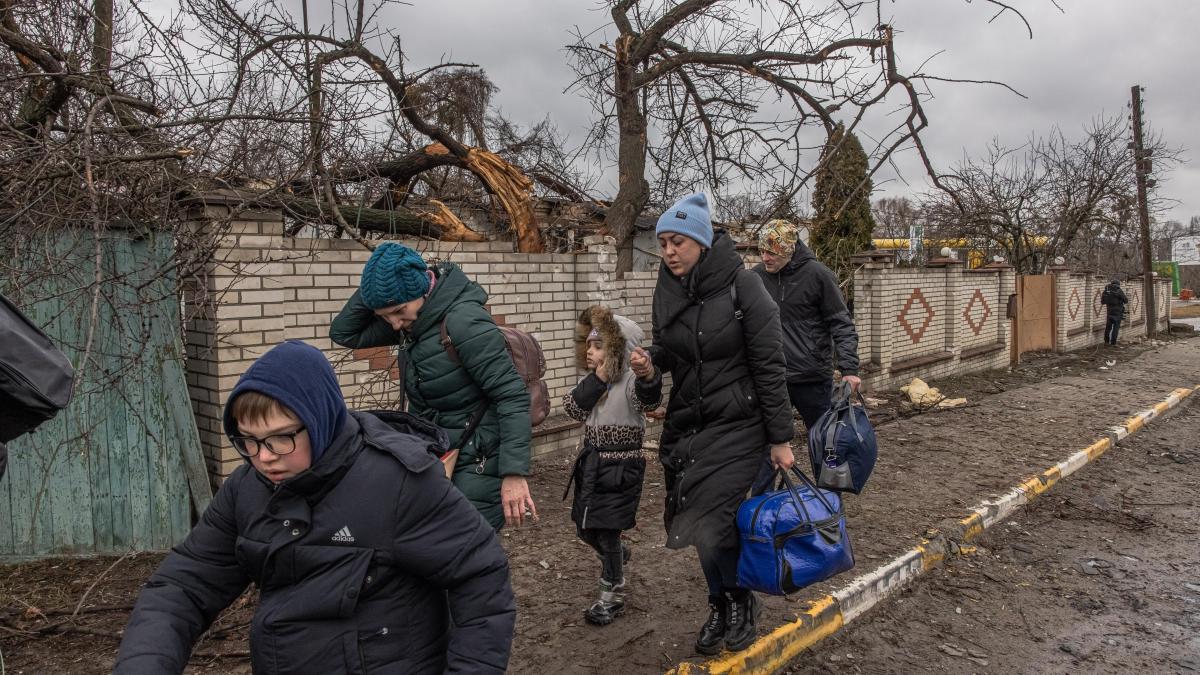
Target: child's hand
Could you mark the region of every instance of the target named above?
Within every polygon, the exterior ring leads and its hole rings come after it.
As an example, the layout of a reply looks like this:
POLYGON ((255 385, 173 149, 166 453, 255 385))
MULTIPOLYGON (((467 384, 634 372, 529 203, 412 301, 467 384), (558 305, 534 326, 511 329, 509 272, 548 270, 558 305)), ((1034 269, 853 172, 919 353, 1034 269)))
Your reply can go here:
POLYGON ((609 377, 605 367, 605 363, 601 361, 601 363, 597 365, 594 371, 597 377, 603 382, 607 384, 609 381, 609 377))
POLYGON ((654 368, 649 355, 644 348, 638 347, 633 352, 630 359, 630 366, 635 375, 641 379, 646 380, 652 379, 654 374, 654 368))

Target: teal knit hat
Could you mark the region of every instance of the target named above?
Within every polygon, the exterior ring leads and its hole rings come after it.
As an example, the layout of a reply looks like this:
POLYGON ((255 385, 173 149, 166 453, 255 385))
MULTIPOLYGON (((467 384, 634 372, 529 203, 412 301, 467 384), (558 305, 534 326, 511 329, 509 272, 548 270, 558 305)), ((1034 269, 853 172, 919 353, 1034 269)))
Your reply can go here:
POLYGON ((362 301, 368 308, 375 310, 409 302, 424 296, 430 286, 427 264, 417 252, 406 246, 393 242, 385 242, 377 247, 364 267, 360 282, 360 293, 362 301))

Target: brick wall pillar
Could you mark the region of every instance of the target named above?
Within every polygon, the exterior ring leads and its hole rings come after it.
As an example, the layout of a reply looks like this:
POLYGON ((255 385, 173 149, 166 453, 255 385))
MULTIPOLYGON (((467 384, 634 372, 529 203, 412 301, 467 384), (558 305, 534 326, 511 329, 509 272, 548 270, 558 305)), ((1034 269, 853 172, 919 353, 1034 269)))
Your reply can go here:
POLYGON ((192 234, 210 244, 213 252, 197 277, 185 283, 187 350, 187 382, 206 462, 215 484, 242 462, 229 443, 221 425, 222 407, 241 374, 257 357, 284 338, 284 290, 279 280, 283 269, 271 253, 277 249, 282 235, 282 213, 278 211, 234 211, 242 199, 228 195, 205 195, 192 202, 188 217, 192 234))
POLYGON ((889 271, 894 267, 894 256, 889 253, 874 251, 857 254, 850 259, 856 270, 853 279, 856 310, 855 319, 858 325, 866 324, 866 330, 859 333, 866 333, 867 339, 861 341, 859 347, 860 373, 872 382, 886 380, 890 371, 892 360, 892 324, 893 320, 887 280, 889 271))
POLYGON ((965 306, 960 295, 964 262, 953 258, 938 258, 929 259, 926 267, 941 268, 944 272, 944 286, 945 308, 942 319, 945 323, 944 350, 952 355, 949 370, 957 370, 960 364, 963 322, 961 314, 965 306))
POLYGON ((1054 340, 1055 350, 1061 353, 1067 351, 1069 316, 1067 305, 1070 293, 1070 277, 1072 269, 1064 265, 1053 265, 1047 269, 1053 276, 1055 284, 1055 333, 1054 340))
POLYGON ((1093 305, 1093 322, 1092 329, 1093 333, 1092 345, 1100 344, 1104 342, 1104 330, 1107 321, 1106 310, 1103 304, 1099 304, 1099 298, 1103 291, 1109 280, 1105 277, 1101 275, 1094 275, 1091 279, 1091 291, 1089 295, 1092 299, 1093 305))
POLYGON ((618 313, 624 310, 623 292, 616 280, 616 262, 618 253, 612 237, 593 235, 583 239, 589 254, 576 257, 574 281, 576 292, 576 313, 581 312, 589 306, 596 304, 604 304, 618 313))
POLYGON ((1084 305, 1081 309, 1084 313, 1084 326, 1086 333, 1089 337, 1088 344, 1094 343, 1095 314, 1091 303, 1093 295, 1095 274, 1090 270, 1085 270, 1083 274, 1083 287, 1081 291, 1084 305))
POLYGON ((1170 310, 1173 286, 1170 278, 1158 278, 1156 281, 1157 285, 1155 290, 1157 303, 1156 314, 1160 331, 1169 332, 1170 326, 1170 310))
POLYGON ((1015 269, 1005 261, 996 261, 985 266, 986 269, 996 270, 998 274, 999 296, 999 306, 994 315, 996 342, 1005 344, 1008 353, 1012 354, 1012 319, 1008 314, 1008 308, 1015 305, 1015 300, 1010 303, 1016 292, 1016 276, 1015 269))

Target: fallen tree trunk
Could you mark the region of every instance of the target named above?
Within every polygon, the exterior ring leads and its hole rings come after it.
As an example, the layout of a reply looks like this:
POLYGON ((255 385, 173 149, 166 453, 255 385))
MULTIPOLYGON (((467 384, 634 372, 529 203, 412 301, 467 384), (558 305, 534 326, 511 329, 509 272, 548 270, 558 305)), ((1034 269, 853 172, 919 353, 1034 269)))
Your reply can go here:
POLYGON ((344 169, 330 174, 332 178, 339 181, 359 182, 378 177, 387 179, 400 186, 406 185, 418 174, 438 167, 451 166, 466 168, 462 160, 451 153, 441 143, 433 143, 397 159, 385 161, 370 167, 344 169))
MULTIPOLYGON (((426 237, 447 241, 459 241, 476 242, 487 241, 486 237, 471 230, 443 206, 435 212, 418 212, 402 207, 386 210, 346 205, 338 205, 338 209, 346 222, 359 230, 405 236, 426 237)), ((291 196, 275 196, 271 200, 284 209, 285 213, 298 218, 336 224, 333 214, 333 209, 329 203, 291 196)))
MULTIPOLYGON (((544 243, 533 213, 533 181, 517 167, 496 154, 481 148, 466 148, 466 157, 461 157, 453 153, 442 143, 432 143, 403 157, 378 164, 372 167, 342 170, 331 176, 334 180, 352 182, 364 181, 374 177, 386 178, 396 186, 405 186, 416 176, 425 171, 442 166, 455 166, 469 171, 483 183, 488 192, 497 198, 509 217, 510 227, 515 236, 518 251, 526 253, 544 253, 544 243)), ((455 241, 481 241, 485 239, 460 238, 456 239, 431 234, 426 236, 455 241)), ((364 219, 359 224, 363 229, 378 230, 367 223, 375 219, 364 219)), ((450 236, 467 237, 456 227, 451 227, 450 236)), ((347 221, 354 222, 347 214, 352 211, 343 208, 347 221)), ((385 220, 390 228, 393 223, 385 220)))

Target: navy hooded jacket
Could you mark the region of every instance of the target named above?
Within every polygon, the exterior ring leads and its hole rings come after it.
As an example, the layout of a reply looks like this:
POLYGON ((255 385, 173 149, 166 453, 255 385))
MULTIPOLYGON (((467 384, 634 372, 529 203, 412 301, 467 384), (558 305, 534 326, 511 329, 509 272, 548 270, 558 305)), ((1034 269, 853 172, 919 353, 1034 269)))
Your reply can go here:
POLYGON ((246 463, 226 480, 194 529, 162 562, 140 594, 122 640, 115 673, 182 673, 195 642, 217 616, 253 581, 261 593, 249 632, 254 673, 503 673, 507 667, 516 613, 506 557, 491 527, 447 479, 435 454, 445 451, 446 435, 436 426, 404 413, 347 412, 331 366, 318 349, 290 341, 265 354, 240 380, 229 400, 251 389, 277 398, 300 417, 311 434, 315 460, 309 469, 275 486, 246 463))

